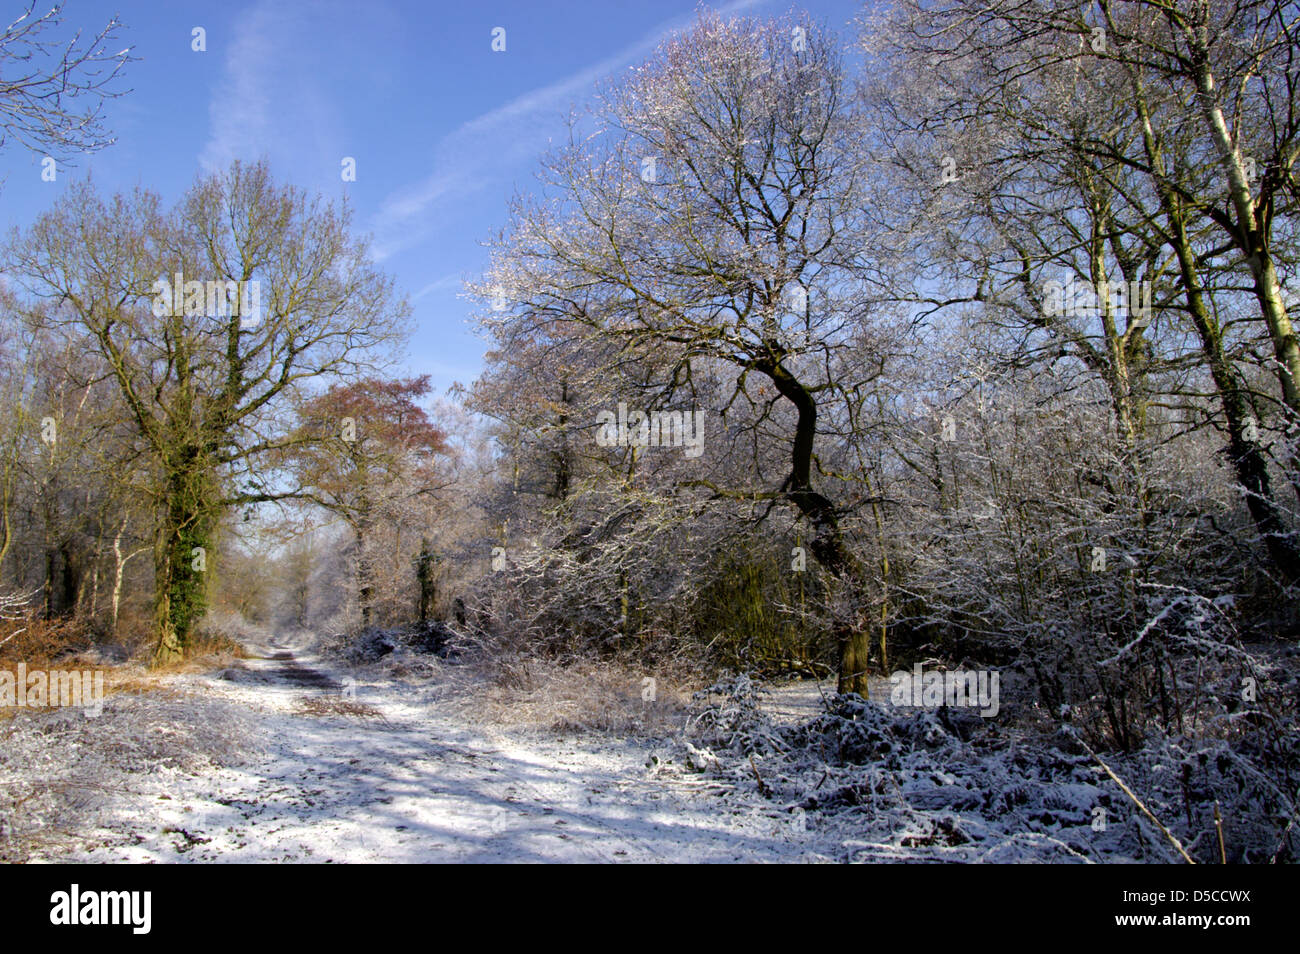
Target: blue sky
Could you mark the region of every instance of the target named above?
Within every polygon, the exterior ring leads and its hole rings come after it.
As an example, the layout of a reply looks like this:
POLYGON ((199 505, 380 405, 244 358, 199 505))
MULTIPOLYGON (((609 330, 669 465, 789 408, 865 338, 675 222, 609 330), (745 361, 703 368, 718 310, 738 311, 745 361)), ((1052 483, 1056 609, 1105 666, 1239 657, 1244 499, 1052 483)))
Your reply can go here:
MULTIPOLYGON (((566 110, 587 100, 595 83, 644 60, 661 39, 695 21, 696 0, 507 2, 314 2, 278 0, 241 4, 67 0, 65 22, 93 32, 116 11, 135 56, 121 84, 132 92, 107 104, 105 116, 116 143, 61 170, 55 182, 42 182, 40 158, 10 142, 0 154, 0 227, 26 226, 71 182, 88 174, 106 192, 143 185, 174 201, 200 172, 221 168, 234 158, 267 158, 277 179, 352 202, 357 230, 373 234, 376 257, 412 300, 417 327, 408 351, 407 374, 429 373, 438 391, 478 375, 484 346, 466 322, 470 304, 460 296, 462 278, 477 276, 486 262, 481 242, 504 224, 507 199, 514 191, 533 187, 535 160, 562 131, 566 110), (356 159, 357 182, 341 182, 341 160, 356 159), (191 50, 193 27, 206 30, 206 53, 191 50), (506 29, 506 52, 491 50, 494 27, 506 29)), ((850 21, 862 9, 858 0, 809 0, 797 6, 850 40, 850 21)), ((731 0, 711 8, 756 17, 789 11, 790 0, 731 0)))

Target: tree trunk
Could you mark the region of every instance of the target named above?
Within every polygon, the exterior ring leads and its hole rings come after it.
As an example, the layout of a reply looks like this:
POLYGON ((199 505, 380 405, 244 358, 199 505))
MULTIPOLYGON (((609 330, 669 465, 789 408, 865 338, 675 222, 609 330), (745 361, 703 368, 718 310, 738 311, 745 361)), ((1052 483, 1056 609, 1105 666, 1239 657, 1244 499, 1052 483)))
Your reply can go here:
POLYGON ((88 609, 87 614, 90 620, 94 621, 97 611, 100 585, 101 571, 100 561, 96 559, 92 570, 88 609))
MULTIPOLYGON (((200 466, 174 472, 168 481, 168 505, 161 523, 155 557, 156 583, 155 619, 160 634, 154 657, 154 665, 167 665, 183 658, 195 624, 203 617, 207 608, 207 562, 215 528, 211 507, 212 491, 209 476, 200 466)), ((192 451, 181 458, 194 463, 199 455, 192 451)))
POLYGON ((1263 223, 1259 220, 1258 211, 1239 151, 1216 100, 1215 81, 1208 64, 1208 52, 1198 48, 1193 55, 1194 73, 1202 114, 1227 175, 1230 197, 1237 221, 1239 244, 1253 275, 1253 289, 1270 336, 1278 366, 1277 374, 1284 402, 1293 415, 1300 415, 1300 346, 1282 296, 1280 283, 1263 223))
POLYGON ((125 527, 125 522, 118 530, 114 538, 113 546, 114 560, 114 581, 112 589, 111 606, 110 632, 116 634, 118 625, 121 593, 123 583, 125 562, 121 552, 121 540, 125 527))
POLYGON ((366 550, 364 532, 358 527, 355 531, 355 536, 358 554, 356 571, 358 584, 358 604, 360 612, 362 628, 367 629, 372 625, 374 588, 373 581, 373 568, 366 550))
POLYGON ((60 613, 74 617, 80 601, 81 591, 81 573, 70 544, 66 541, 60 544, 61 573, 60 578, 61 591, 60 604, 60 613))
MULTIPOLYGON (((1135 105, 1141 126, 1146 154, 1155 173, 1159 197, 1168 228, 1169 241, 1176 256, 1188 311, 1195 328, 1212 377, 1229 432, 1228 456, 1237 478, 1245 492, 1247 508, 1261 536, 1271 562, 1289 584, 1300 581, 1300 552, 1292 541, 1271 492, 1267 460, 1258 444, 1247 435, 1250 406, 1223 347, 1222 330, 1205 304, 1196 257, 1188 236, 1180 200, 1165 182, 1165 162, 1152 126, 1141 86, 1133 79, 1135 105)), ((1227 149, 1225 162, 1230 171, 1233 196, 1239 212, 1250 203, 1243 172, 1221 129, 1215 135, 1221 149, 1227 149)), ((1285 361, 1278 371, 1285 397, 1289 383, 1295 381, 1285 361)), ((1212 127, 1216 126, 1213 108, 1206 113, 1212 127)))
POLYGON ((43 617, 47 620, 52 620, 55 614, 55 602, 54 587, 56 575, 56 551, 47 545, 45 552, 45 570, 43 583, 44 599, 44 608, 43 617))
MULTIPOLYGON (((817 408, 813 395, 778 361, 756 363, 756 369, 768 376, 782 395, 792 402, 798 413, 791 457, 791 472, 784 486, 787 498, 809 521, 813 531, 809 546, 812 555, 827 571, 849 590, 848 606, 857 607, 862 597, 864 573, 844 542, 836 510, 830 500, 813 488, 811 481, 811 466, 816 427, 817 408)), ((853 693, 868 699, 867 671, 870 631, 851 616, 833 622, 833 634, 839 649, 838 691, 842 694, 853 693)))
POLYGON ((1247 508, 1262 538, 1271 562, 1289 584, 1300 581, 1300 552, 1293 543, 1272 493, 1267 460, 1261 447, 1248 434, 1247 423, 1250 418, 1250 406, 1224 351, 1221 330, 1205 305, 1193 256, 1187 241, 1180 216, 1174 215, 1170 224, 1185 288, 1188 309, 1201 342, 1227 424, 1229 434, 1228 455, 1238 481, 1244 490, 1247 508))
POLYGON ((435 597, 434 564, 434 558, 428 538, 423 538, 417 565, 417 578, 419 591, 418 614, 418 620, 422 625, 428 621, 432 613, 435 597))

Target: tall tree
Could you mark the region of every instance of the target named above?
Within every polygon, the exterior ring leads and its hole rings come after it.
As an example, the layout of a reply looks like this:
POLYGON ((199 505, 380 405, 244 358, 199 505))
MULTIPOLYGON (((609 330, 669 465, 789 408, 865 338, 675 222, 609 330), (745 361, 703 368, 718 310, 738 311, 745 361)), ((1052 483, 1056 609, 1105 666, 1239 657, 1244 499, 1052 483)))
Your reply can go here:
POLYGON ((311 488, 311 499, 339 517, 351 531, 355 541, 358 599, 363 627, 372 625, 375 579, 370 550, 371 536, 379 521, 400 519, 403 502, 432 495, 440 483, 436 457, 445 450, 445 434, 434 425, 419 402, 430 392, 428 375, 398 380, 366 379, 334 387, 308 400, 301 410, 301 433, 308 435, 290 455, 291 467, 300 485, 311 488))
POLYGON ((287 414, 290 399, 317 382, 355 374, 369 368, 402 333, 409 306, 394 295, 392 281, 370 263, 366 243, 349 235, 350 213, 273 181, 266 166, 236 163, 227 171, 199 179, 172 210, 163 210, 158 197, 144 190, 103 200, 88 183, 76 185, 11 246, 9 270, 38 298, 54 303, 54 319, 78 330, 105 367, 158 477, 152 489, 158 529, 155 547, 157 662, 169 662, 182 656, 190 632, 206 608, 205 566, 219 521, 226 508, 300 496, 302 488, 287 485, 277 467, 290 447, 316 438, 294 430, 287 414))
POLYGON ((890 251, 870 236, 862 144, 853 133, 834 38, 798 20, 728 21, 706 13, 692 31, 666 43, 650 62, 597 100, 589 129, 574 129, 571 146, 545 160, 541 178, 553 191, 541 202, 516 201, 511 230, 496 246, 493 266, 480 288, 485 299, 503 289, 508 311, 486 316, 490 326, 568 324, 613 345, 614 362, 639 361, 658 370, 653 389, 663 401, 691 397, 698 370, 721 363, 731 369, 732 399, 758 407, 750 425, 756 446, 782 445, 785 473, 770 479, 756 462, 743 486, 726 485, 704 478, 689 482, 720 497, 792 506, 809 525, 808 551, 850 594, 835 628, 840 650, 840 689, 866 695, 868 635, 857 608, 867 574, 842 531, 850 496, 842 477, 822 472, 819 459, 828 435, 849 418, 863 383, 875 377, 892 351, 888 310, 874 308, 890 251))
MULTIPOLYGON (((1166 369, 1196 362, 1204 366, 1227 440, 1227 454, 1272 566, 1288 583, 1300 579, 1300 554, 1272 489, 1261 405, 1279 407, 1284 446, 1294 425, 1297 348, 1280 283, 1278 263, 1294 257, 1275 229, 1295 212, 1296 111, 1295 6, 1273 0, 1224 4, 1106 0, 1088 4, 901 0, 870 26, 868 41, 885 59, 908 64, 903 75, 918 81, 891 116, 931 136, 947 136, 965 175, 974 169, 973 188, 988 190, 987 212, 958 214, 954 232, 982 217, 987 241, 955 247, 975 250, 987 281, 965 294, 1029 316, 1062 350, 1072 351, 1106 380, 1123 434, 1126 420, 1139 421, 1150 364, 1150 332, 1164 314, 1192 332, 1200 353, 1158 355, 1166 369), (1092 348, 1068 322, 1043 314, 1043 265, 1079 256, 1093 261, 1077 271, 1093 280, 1144 278, 1153 285, 1154 312, 1120 327, 1103 312, 1093 337, 1105 346, 1092 348), (1257 361, 1220 315, 1241 307, 1243 291, 1256 300, 1260 338, 1271 346, 1277 391, 1261 394, 1237 364, 1238 356, 1257 361), (1073 190, 1087 207, 1081 228, 1059 229, 1073 214, 1055 191, 1034 188, 1047 170, 1056 184, 1073 180, 1073 190), (1004 286, 1023 285, 1020 304, 996 288, 999 276, 1004 286), (1006 205, 1006 194, 1018 194, 1018 207, 1006 205), (1241 180, 1259 194, 1242 194, 1241 180)), ((1298 477, 1292 448, 1276 456, 1298 477)), ((1038 342, 1026 335, 1019 353, 1022 359, 1038 342)), ((1054 350, 1039 349, 1039 356, 1055 361, 1054 350)))

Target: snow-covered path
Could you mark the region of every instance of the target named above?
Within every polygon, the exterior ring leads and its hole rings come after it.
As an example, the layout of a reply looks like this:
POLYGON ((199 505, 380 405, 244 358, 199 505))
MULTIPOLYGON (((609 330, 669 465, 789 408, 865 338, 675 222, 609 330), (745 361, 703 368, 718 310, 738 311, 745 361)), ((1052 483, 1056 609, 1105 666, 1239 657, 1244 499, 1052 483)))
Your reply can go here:
POLYGON ((494 861, 832 861, 836 845, 824 844, 778 805, 758 805, 717 797, 727 783, 699 776, 665 777, 648 772, 649 745, 595 736, 572 739, 478 729, 438 704, 437 695, 388 684, 358 685, 299 648, 284 642, 252 649, 259 656, 221 677, 191 678, 186 709, 202 720, 204 706, 238 707, 245 760, 237 766, 151 772, 114 796, 101 813, 101 826, 80 850, 46 857, 50 860, 111 861, 345 862, 494 861))

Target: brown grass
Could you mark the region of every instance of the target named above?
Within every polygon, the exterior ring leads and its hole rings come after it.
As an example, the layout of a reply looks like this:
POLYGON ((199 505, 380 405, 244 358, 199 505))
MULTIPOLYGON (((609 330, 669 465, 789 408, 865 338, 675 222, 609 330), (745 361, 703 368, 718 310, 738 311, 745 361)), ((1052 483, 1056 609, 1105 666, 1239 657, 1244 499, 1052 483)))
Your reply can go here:
POLYGON ((494 661, 470 683, 462 685, 458 694, 467 716, 503 727, 542 729, 566 735, 591 732, 654 738, 682 727, 694 692, 701 685, 698 675, 686 669, 648 669, 624 662, 580 660, 567 664, 536 657, 494 661), (645 679, 654 679, 653 699, 644 698, 650 688, 645 679))
POLYGON ((84 624, 62 619, 48 620, 35 618, 0 622, 0 663, 15 664, 20 661, 26 662, 29 668, 42 668, 52 661, 73 652, 89 648, 93 642, 84 624))
POLYGON ((334 696, 309 696, 299 700, 297 709, 298 713, 319 717, 338 715, 359 718, 383 718, 382 712, 373 706, 334 696))
POLYGON ((133 664, 105 669, 105 697, 117 694, 138 694, 171 691, 165 674, 133 664))
POLYGON ((248 654, 240 643, 225 633, 215 632, 202 632, 191 639, 184 658, 174 663, 153 668, 155 672, 173 674, 187 674, 207 672, 212 670, 228 668, 238 660, 248 658, 248 654))

